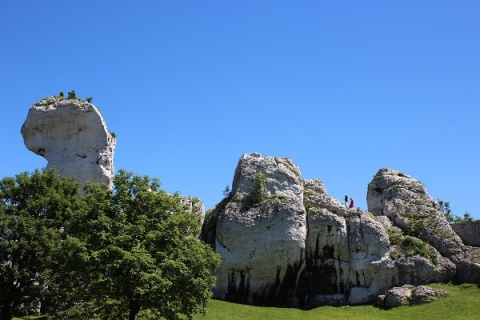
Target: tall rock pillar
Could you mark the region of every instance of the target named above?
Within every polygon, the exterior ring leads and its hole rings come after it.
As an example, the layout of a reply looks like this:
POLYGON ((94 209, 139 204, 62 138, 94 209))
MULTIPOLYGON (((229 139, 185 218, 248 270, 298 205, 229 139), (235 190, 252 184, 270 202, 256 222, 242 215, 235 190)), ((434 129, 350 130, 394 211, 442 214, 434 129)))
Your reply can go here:
POLYGON ((27 118, 22 127, 21 131, 26 147, 31 151, 45 158, 48 162, 46 169, 55 168, 58 174, 64 176, 75 176, 82 185, 87 181, 99 183, 107 183, 111 188, 114 172, 113 157, 116 140, 114 135, 108 130, 104 120, 99 111, 92 103, 79 99, 68 99, 58 96, 54 96, 40 100, 29 109, 27 118))

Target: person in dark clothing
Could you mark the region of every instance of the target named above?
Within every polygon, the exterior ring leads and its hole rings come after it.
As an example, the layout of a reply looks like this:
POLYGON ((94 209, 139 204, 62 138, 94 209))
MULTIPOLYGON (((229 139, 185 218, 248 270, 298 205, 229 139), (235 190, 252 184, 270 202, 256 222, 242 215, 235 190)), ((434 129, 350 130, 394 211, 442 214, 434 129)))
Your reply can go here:
POLYGON ((344 197, 345 201, 345 206, 347 206, 349 197, 347 196, 349 195, 345 195, 345 199, 344 197))

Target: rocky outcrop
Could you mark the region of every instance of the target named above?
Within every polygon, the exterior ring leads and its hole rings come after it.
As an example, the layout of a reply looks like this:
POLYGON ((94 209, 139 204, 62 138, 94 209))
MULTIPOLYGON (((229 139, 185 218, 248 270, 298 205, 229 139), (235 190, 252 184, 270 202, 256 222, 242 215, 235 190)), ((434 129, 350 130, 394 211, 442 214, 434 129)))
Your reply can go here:
POLYGON ((464 244, 471 246, 480 247, 480 221, 469 221, 465 222, 454 223, 450 225, 455 232, 462 240, 464 244))
POLYGON ((296 305, 296 288, 299 279, 298 275, 304 267, 306 228, 306 221, 300 175, 298 169, 290 160, 271 157, 263 158, 258 153, 241 157, 236 170, 230 200, 214 214, 217 220, 215 238, 214 237, 216 252, 222 255, 222 264, 217 272, 218 284, 214 294, 222 299, 247 303, 270 305, 277 301, 284 305, 296 305))
POLYGON ((447 258, 456 265, 456 276, 460 281, 475 282, 480 282, 480 249, 464 245, 461 239, 453 230, 444 215, 438 203, 428 194, 426 189, 421 182, 401 172, 390 169, 382 168, 374 177, 368 188, 367 198, 368 210, 377 216, 387 217, 391 223, 409 237, 410 243, 413 238, 420 239, 432 246, 443 256, 447 258))
POLYGON ((299 168, 288 158, 268 157, 255 153, 242 155, 235 172, 231 193, 208 214, 203 225, 201 238, 212 245, 222 257, 222 263, 217 272, 217 285, 214 291, 215 298, 251 304, 286 306, 308 308, 324 305, 360 304, 374 301, 379 294, 394 286, 410 283, 415 285, 451 279, 455 272, 455 265, 420 238, 405 235, 386 219, 379 219, 370 213, 346 206, 328 195, 322 182, 318 179, 302 180, 299 168))
POLYGON ((75 176, 81 184, 87 181, 111 184, 114 173, 113 158, 116 139, 109 131, 98 109, 92 104, 86 101, 78 99, 65 99, 59 96, 53 96, 42 100, 31 106, 26 120, 22 127, 21 131, 26 147, 31 151, 45 158, 48 162, 46 168, 55 168, 58 174, 65 176, 75 176))
POLYGON ((187 197, 181 197, 180 200, 181 205, 183 205, 187 210, 195 215, 200 223, 203 224, 205 216, 205 207, 202 201, 199 199, 195 197, 185 196, 187 197))
POLYGON ((412 305, 416 305, 428 303, 433 301, 440 297, 445 297, 449 295, 449 293, 443 290, 438 289, 434 289, 430 287, 421 285, 417 287, 410 285, 404 285, 400 287, 395 287, 390 289, 384 294, 378 296, 375 305, 378 307, 385 309, 390 309, 395 307, 412 305))

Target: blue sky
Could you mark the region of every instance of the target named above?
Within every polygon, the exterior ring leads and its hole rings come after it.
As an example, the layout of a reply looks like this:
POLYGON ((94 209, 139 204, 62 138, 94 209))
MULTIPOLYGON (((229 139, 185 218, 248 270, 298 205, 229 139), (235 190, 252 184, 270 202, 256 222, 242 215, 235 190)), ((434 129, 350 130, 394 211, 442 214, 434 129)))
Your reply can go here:
POLYGON ((319 178, 325 183, 328 194, 342 200, 345 193, 355 198, 357 206, 365 210, 367 185, 382 166, 399 170, 422 181, 434 198, 450 201, 454 214, 461 215, 466 211, 480 219, 479 159, 480 79, 480 2, 475 1, 108 1, 16 0, 0 2, 0 128, 0 178, 44 167, 47 161, 25 149, 20 130, 31 105, 43 97, 73 90, 82 98, 93 96, 93 102, 101 111, 110 130, 116 133, 118 141, 114 159, 115 167, 161 179, 164 190, 199 197, 210 209, 221 200, 223 189, 232 182, 234 170, 241 155, 252 152, 290 158, 299 166, 304 178, 319 178))

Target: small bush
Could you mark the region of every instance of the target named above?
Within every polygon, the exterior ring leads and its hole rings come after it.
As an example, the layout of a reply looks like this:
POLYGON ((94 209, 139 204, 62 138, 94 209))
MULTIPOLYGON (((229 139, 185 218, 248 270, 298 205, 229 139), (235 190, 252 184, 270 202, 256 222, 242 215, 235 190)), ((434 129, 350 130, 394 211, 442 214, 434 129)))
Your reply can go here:
POLYGON ((404 251, 407 256, 412 256, 418 254, 426 258, 430 258, 430 255, 427 244, 423 241, 417 238, 410 236, 406 235, 404 239, 402 245, 404 251))
POLYGON ((67 99, 77 99, 76 95, 75 90, 70 91, 72 92, 68 92, 68 96, 67 99))
POLYGON ((266 177, 264 173, 260 172, 256 177, 255 179, 254 192, 253 196, 254 200, 254 204, 257 204, 265 200, 267 195, 266 181, 266 177))

